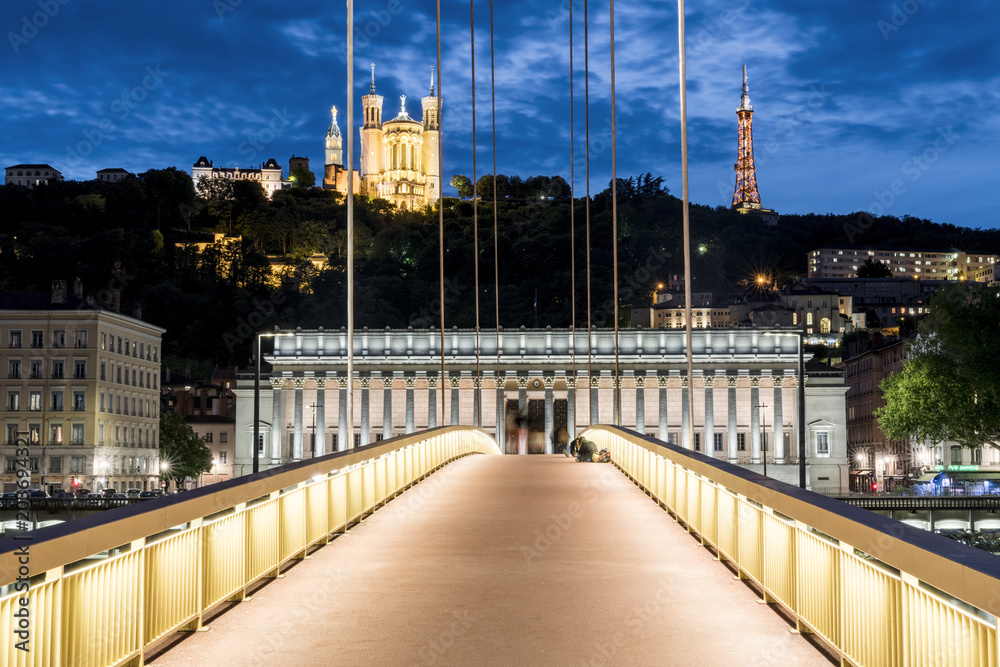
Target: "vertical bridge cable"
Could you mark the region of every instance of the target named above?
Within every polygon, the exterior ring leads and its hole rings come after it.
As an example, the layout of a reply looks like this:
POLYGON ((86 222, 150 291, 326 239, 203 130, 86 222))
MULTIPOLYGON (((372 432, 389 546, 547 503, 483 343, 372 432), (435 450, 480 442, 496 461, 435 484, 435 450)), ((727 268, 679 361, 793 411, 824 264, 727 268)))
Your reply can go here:
POLYGON ((585 211, 585 225, 587 305, 587 320, 588 388, 587 386, 589 423, 595 424, 594 403, 591 397, 592 375, 593 375, 592 362, 591 286, 590 227, 590 173, 589 128, 589 48, 588 25, 588 2, 584 0, 585 80, 585 172, 586 188, 585 211))
POLYGON ((504 389, 500 375, 500 366, 501 344, 499 314, 499 279, 498 256, 498 223, 496 177, 496 133, 495 110, 495 73, 494 50, 494 17, 493 0, 490 0, 490 48, 492 147, 493 203, 493 221, 495 292, 496 360, 497 418, 496 432, 499 436, 504 425, 505 413, 504 389))
POLYGON ((682 212, 684 253, 686 342, 686 360, 688 389, 687 394, 688 421, 687 440, 682 446, 693 450, 693 423, 694 419, 692 337, 693 326, 691 300, 690 234, 689 225, 689 207, 686 86, 685 34, 684 29, 684 0, 678 0, 679 71, 681 131, 682 175, 682 212))
POLYGON ((438 136, 437 146, 438 172, 439 243, 439 282, 440 314, 440 344, 441 374, 439 385, 441 392, 440 402, 441 406, 441 416, 440 425, 444 425, 445 403, 446 396, 445 389, 446 376, 445 371, 445 314, 444 291, 444 250, 443 181, 443 171, 442 142, 443 128, 441 104, 442 99, 441 78, 441 2, 437 0, 437 102, 436 100, 438 136))
MULTIPOLYGON (((576 333, 575 329, 576 317, 575 292, 576 283, 575 272, 575 150, 574 143, 575 139, 574 88, 573 17, 573 3, 569 2, 569 35, 570 57, 569 61, 570 103, 570 164, 571 170, 570 189, 570 217, 571 227, 570 231, 571 249, 571 357, 572 374, 570 387, 575 388, 577 378, 576 365, 576 333)), ((576 391, 572 391, 573 408, 572 413, 574 423, 570 424, 570 437, 575 439, 576 429, 576 391)))
POLYGON ((480 353, 479 255, 478 236, 478 201, 475 190, 477 175, 476 99, 475 42, 474 0, 470 0, 470 21, 471 25, 470 36, 472 108, 473 189, 474 257, 475 321, 476 357, 476 374, 474 382, 474 398, 476 404, 474 426, 480 426, 482 421, 481 378, 480 353))
POLYGON ((615 359, 614 382, 614 402, 615 424, 621 427, 621 384, 619 364, 618 281, 617 228, 617 189, 616 166, 616 125, 615 104, 616 100, 615 85, 615 41, 614 0, 610 0, 610 26, 611 84, 612 183, 613 282, 614 316, 614 347, 615 359))
POLYGON ((354 255, 353 146, 353 0, 347 0, 347 119, 348 133, 347 162, 348 166, 347 177, 347 326, 347 360, 346 427, 348 443, 338 443, 338 449, 353 449, 353 368, 354 364, 353 351, 354 309, 353 305, 354 287, 353 261, 354 255))

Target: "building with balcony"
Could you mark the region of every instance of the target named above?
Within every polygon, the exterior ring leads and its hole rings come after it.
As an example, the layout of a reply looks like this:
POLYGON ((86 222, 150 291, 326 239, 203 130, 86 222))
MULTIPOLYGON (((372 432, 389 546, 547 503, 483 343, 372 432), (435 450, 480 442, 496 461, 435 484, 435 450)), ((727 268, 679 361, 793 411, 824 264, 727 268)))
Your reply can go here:
POLYGON ((30 469, 32 486, 50 491, 78 486, 91 489, 158 488, 159 371, 162 329, 116 311, 113 307, 102 307, 84 293, 80 281, 74 282, 72 294, 67 294, 65 281, 54 281, 51 295, 0 295, 0 420, 5 431, 0 450, 4 465, 0 479, 4 491, 14 490, 21 468, 30 469), (17 448, 28 448, 27 457, 17 448))

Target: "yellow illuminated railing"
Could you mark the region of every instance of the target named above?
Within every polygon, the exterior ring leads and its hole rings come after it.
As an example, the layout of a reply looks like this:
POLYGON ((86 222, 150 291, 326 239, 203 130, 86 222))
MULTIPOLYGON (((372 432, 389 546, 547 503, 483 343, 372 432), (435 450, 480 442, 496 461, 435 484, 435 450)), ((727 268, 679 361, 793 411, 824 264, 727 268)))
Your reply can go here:
POLYGON ((0 665, 23 667, 102 667, 110 665, 142 666, 146 648, 170 632, 200 629, 204 612, 222 601, 243 599, 249 586, 262 577, 275 577, 287 560, 303 558, 309 548, 323 543, 422 478, 456 458, 476 453, 501 454, 493 439, 479 428, 452 426, 404 436, 359 449, 300 462, 182 494, 149 501, 0 540, 0 665), (27 636, 27 652, 17 647, 23 636, 15 634, 22 622, 27 636), (27 592, 16 588, 19 575, 31 579, 27 592))
POLYGON ((976 549, 781 482, 614 427, 596 425, 583 433, 601 448, 608 448, 617 466, 721 558, 732 562, 740 578, 753 580, 766 602, 779 604, 794 616, 798 631, 817 634, 840 658, 842 664, 863 667, 956 666, 997 667, 1000 647, 997 618, 1000 613, 1000 557, 976 549))

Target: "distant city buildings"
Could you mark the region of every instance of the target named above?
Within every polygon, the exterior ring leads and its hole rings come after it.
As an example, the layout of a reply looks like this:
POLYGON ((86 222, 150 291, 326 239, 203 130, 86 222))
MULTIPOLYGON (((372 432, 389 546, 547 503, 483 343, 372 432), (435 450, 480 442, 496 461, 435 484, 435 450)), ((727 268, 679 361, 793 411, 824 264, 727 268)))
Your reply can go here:
POLYGON ((203 176, 207 178, 223 178, 235 180, 253 180, 259 182, 268 198, 271 198, 274 192, 282 188, 282 167, 272 158, 256 168, 222 167, 214 167, 213 162, 202 156, 192 165, 192 177, 196 190, 201 194, 199 188, 200 180, 203 176))
POLYGON ((108 182, 118 182, 130 176, 134 175, 123 168, 106 168, 96 171, 96 180, 108 182))
POLYGON ((63 176, 59 171, 47 164, 20 164, 5 168, 5 184, 19 185, 33 189, 39 185, 55 181, 63 181, 63 176))
POLYGON ((202 438, 212 453, 212 469, 191 482, 198 487, 212 483, 226 481, 233 477, 235 438, 235 397, 232 388, 236 376, 232 370, 217 370, 209 381, 198 381, 181 377, 165 369, 162 384, 161 398, 165 409, 172 410, 181 415, 197 437, 202 438))
POLYGON ((838 248, 823 248, 810 251, 807 256, 808 278, 854 278, 863 264, 870 258, 885 265, 891 272, 893 277, 926 280, 979 280, 986 282, 993 280, 993 267, 997 260, 997 255, 956 251, 933 250, 926 251, 899 249, 867 249, 842 247, 838 248))
POLYGON ((158 428, 159 424, 158 388, 162 329, 119 312, 113 299, 105 308, 84 294, 82 283, 75 281, 72 294, 67 294, 66 281, 54 281, 51 295, 0 294, 0 416, 5 431, 0 451, 3 460, 2 483, 4 492, 16 489, 18 469, 30 469, 33 486, 48 491, 86 488, 96 492, 103 488, 152 490, 159 488, 158 428), (19 437, 27 441, 28 456, 17 453, 19 437))

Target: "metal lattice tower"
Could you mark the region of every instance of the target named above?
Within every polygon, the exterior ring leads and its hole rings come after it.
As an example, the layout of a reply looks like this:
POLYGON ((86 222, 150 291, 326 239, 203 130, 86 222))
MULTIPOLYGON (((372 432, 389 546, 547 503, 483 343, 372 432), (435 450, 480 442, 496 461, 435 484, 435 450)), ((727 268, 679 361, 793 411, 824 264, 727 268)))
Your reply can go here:
POLYGON ((758 191, 755 172, 753 145, 752 122, 753 108, 749 100, 746 70, 747 65, 743 64, 743 85, 740 105, 737 110, 738 120, 738 150, 737 161, 734 166, 737 175, 732 203, 732 208, 760 208, 760 197, 758 191))

